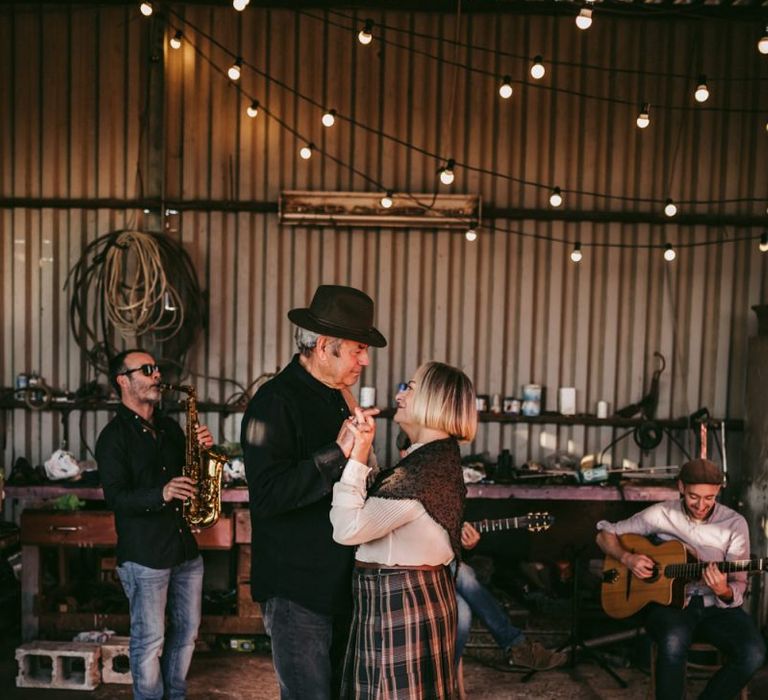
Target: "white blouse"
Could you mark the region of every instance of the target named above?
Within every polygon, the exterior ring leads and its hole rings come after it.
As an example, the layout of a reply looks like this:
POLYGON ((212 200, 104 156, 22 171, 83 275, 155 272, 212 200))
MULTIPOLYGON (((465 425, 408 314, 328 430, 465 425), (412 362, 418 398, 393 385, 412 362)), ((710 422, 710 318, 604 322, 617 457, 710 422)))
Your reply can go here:
POLYGON ((414 499, 366 498, 366 481, 370 468, 350 458, 345 466, 341 479, 333 488, 333 499, 330 517, 333 528, 333 537, 336 542, 347 545, 359 545, 356 554, 356 560, 390 566, 440 565, 450 563, 454 557, 448 534, 445 529, 430 517, 420 502, 414 499))

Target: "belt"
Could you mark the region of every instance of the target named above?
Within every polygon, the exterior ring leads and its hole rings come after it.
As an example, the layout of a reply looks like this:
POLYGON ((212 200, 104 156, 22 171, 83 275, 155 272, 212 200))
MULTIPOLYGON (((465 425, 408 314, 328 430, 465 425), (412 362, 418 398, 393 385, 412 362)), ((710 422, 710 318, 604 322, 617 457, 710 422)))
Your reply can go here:
POLYGON ((374 570, 388 572, 396 572, 402 570, 411 570, 434 571, 445 569, 445 565, 385 565, 378 563, 366 562, 355 560, 355 569, 374 570))

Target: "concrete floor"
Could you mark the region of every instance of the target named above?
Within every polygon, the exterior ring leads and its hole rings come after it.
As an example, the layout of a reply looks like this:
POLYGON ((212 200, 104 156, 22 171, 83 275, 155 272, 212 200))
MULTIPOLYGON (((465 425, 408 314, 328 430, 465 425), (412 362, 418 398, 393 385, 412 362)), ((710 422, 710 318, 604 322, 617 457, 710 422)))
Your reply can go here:
MULTIPOLYGON (((628 683, 628 689, 622 689, 599 667, 585 662, 572 669, 568 667, 535 675, 524 683, 521 674, 502 670, 497 663, 480 662, 475 654, 465 657, 465 686, 468 698, 472 700, 511 700, 535 698, 539 700, 645 700, 648 692, 648 675, 636 668, 621 668, 616 670, 628 683)), ((279 695, 268 652, 242 653, 230 651, 196 652, 189 677, 189 700, 278 700, 279 695)), ((88 698, 92 700, 128 700, 131 696, 130 686, 124 685, 102 685, 93 691, 61 691, 15 688, 15 664, 11 650, 0 659, 0 686, 4 700, 76 700, 88 698)), ((764 668, 751 684, 751 698, 768 698, 768 668, 764 668)), ((695 684, 694 692, 702 685, 695 684)))

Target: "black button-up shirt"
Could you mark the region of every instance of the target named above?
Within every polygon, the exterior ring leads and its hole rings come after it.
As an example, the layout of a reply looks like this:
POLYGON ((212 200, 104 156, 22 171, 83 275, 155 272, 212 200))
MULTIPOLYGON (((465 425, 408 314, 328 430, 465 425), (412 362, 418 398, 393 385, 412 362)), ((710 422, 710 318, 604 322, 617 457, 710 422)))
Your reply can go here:
POLYGON ((182 501, 175 499, 166 504, 162 495, 163 486, 173 477, 181 476, 185 458, 185 435, 177 422, 166 416, 156 415, 153 423, 149 424, 123 404, 117 408, 117 414, 101 432, 96 445, 96 459, 107 505, 114 511, 118 539, 117 548, 118 563, 130 561, 155 569, 171 568, 197 556, 198 551, 196 542, 182 515, 182 501))
POLYGON ((251 588, 254 599, 262 601, 274 596, 287 598, 323 614, 347 611, 351 605, 351 575, 353 548, 334 543, 329 515, 333 484, 340 476, 346 461, 336 439, 342 423, 350 414, 341 392, 323 385, 303 368, 297 355, 279 375, 261 387, 249 403, 243 419, 241 434, 249 492, 252 528, 252 559, 251 588))

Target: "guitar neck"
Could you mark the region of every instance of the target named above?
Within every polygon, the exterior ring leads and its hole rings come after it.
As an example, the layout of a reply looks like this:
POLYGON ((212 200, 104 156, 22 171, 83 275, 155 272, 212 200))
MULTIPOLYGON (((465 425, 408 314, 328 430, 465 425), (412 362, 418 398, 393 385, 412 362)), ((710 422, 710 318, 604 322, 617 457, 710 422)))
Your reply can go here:
MULTIPOLYGON (((669 564, 664 569, 664 575, 668 578, 682 578, 691 580, 695 580, 701 578, 703 570, 709 565, 709 562, 691 562, 691 563, 669 564)), ((750 572, 757 572, 765 570, 768 565, 768 560, 760 559, 752 559, 750 560, 744 560, 716 562, 719 571, 723 573, 750 572)))
POLYGON ((485 533, 527 528, 529 523, 528 516, 515 517, 498 519, 486 519, 479 521, 473 521, 469 523, 481 534, 485 533))

